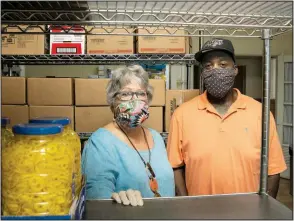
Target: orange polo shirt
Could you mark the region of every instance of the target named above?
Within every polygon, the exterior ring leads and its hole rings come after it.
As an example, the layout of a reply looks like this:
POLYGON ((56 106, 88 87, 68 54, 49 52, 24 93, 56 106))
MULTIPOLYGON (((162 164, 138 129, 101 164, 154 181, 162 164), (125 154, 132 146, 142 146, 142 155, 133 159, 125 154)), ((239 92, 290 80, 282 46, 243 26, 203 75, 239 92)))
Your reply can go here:
MULTIPOLYGON (((186 165, 185 177, 187 190, 189 195, 204 195, 255 192, 259 191, 260 164, 262 116, 262 107, 260 103, 249 97, 242 94, 236 89, 238 93, 237 99, 232 105, 226 114, 222 117, 218 114, 214 107, 208 101, 206 92, 199 96, 183 104, 177 108, 172 117, 169 134, 167 147, 169 160, 173 168, 177 168, 186 165)), ((270 120, 269 160, 268 169, 268 174, 272 175, 280 173, 286 169, 286 165, 276 129, 276 125, 273 117, 271 113, 270 120)))

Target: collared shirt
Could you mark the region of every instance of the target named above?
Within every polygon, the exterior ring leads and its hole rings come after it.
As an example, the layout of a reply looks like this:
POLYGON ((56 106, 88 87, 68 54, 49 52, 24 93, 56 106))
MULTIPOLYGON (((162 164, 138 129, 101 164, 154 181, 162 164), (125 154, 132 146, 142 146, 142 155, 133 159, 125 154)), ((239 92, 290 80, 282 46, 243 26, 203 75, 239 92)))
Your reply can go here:
MULTIPOLYGON (((173 168, 177 168, 185 165, 185 173, 186 185, 189 195, 200 195, 223 194, 253 192, 257 192, 259 188, 261 147, 262 123, 262 107, 260 103, 249 97, 242 94, 236 89, 238 93, 238 97, 224 116, 219 115, 213 105, 208 101, 206 92, 199 96, 181 105, 174 113, 172 117, 169 134, 167 147, 169 160, 173 168)), ((286 169, 286 166, 281 146, 279 140, 274 119, 271 113, 270 120, 269 153, 268 170, 268 174, 272 175, 280 173, 286 169)))

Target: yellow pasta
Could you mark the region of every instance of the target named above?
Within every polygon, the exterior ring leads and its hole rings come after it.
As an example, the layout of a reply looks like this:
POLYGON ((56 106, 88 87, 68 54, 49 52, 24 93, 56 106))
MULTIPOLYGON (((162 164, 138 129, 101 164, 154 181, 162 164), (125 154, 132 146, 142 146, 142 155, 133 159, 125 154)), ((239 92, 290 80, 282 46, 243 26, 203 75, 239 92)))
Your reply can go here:
MULTIPOLYGON (((74 150, 75 159, 74 161, 75 163, 73 176, 74 182, 74 187, 75 195, 78 195, 80 191, 81 187, 81 181, 82 177, 81 172, 81 144, 80 139, 76 132, 71 128, 70 123, 70 119, 66 117, 39 117, 41 118, 30 119, 30 123, 35 123, 39 124, 43 123, 50 124, 59 124, 63 125, 64 129, 60 137, 65 144, 66 145, 74 150)), ((55 150, 58 151, 60 150, 55 150)))
POLYGON ((5 148, 9 142, 13 139, 13 133, 11 129, 6 126, 9 124, 9 119, 7 118, 2 118, 1 121, 1 144, 3 148, 5 148))
POLYGON ((73 177, 75 153, 72 148, 68 148, 66 142, 63 142, 60 134, 47 136, 25 135, 15 134, 13 141, 8 144, 7 148, 2 148, 2 210, 4 215, 60 215, 68 213, 73 199, 72 192, 73 177))
POLYGON ((81 144, 80 139, 76 132, 72 130, 70 126, 68 125, 64 127, 64 130, 62 134, 64 140, 66 140, 73 148, 74 146, 75 154, 75 173, 74 177, 75 185, 75 194, 78 195, 80 191, 81 187, 81 144))

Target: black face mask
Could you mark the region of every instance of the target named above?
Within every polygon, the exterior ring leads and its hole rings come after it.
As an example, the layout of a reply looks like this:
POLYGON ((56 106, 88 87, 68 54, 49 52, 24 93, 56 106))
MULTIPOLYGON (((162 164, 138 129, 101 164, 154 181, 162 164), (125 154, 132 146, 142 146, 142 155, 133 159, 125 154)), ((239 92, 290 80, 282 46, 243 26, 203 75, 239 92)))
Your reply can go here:
POLYGON ((233 68, 228 68, 224 69, 218 69, 204 70, 202 73, 203 81, 208 93, 214 97, 214 98, 221 99, 225 97, 232 88, 234 84, 234 81, 236 76, 235 69, 233 68))

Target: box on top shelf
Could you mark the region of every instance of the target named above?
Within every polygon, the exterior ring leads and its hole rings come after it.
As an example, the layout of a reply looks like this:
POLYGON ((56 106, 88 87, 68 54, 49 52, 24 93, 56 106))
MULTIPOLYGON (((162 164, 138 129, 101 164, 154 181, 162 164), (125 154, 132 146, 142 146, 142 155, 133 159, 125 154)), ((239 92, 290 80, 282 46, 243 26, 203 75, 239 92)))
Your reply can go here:
POLYGON ((172 115, 177 107, 178 107, 183 103, 188 101, 199 95, 199 91, 198 89, 196 90, 167 90, 166 93, 166 99, 165 118, 165 131, 167 132, 169 131, 170 121, 172 115))
POLYGON ((29 105, 40 106, 69 106, 73 105, 73 95, 74 97, 73 88, 73 78, 27 78, 27 85, 28 103, 29 105))
POLYGON ((74 128, 74 107, 72 106, 29 106, 29 117, 30 119, 40 117, 67 117, 70 119, 72 128, 74 128))
MULTIPOLYGON (((22 31, 17 27, 7 27, 6 30, 10 32, 16 32, 16 34, 3 34, 1 35, 2 41, 2 48, 1 53, 4 55, 38 55, 45 54, 45 35, 43 34, 20 34, 18 33, 22 31)), ((21 25, 19 26, 22 30, 26 29, 27 31, 25 32, 44 32, 38 27, 28 27, 28 25, 21 25)), ((44 31, 45 27, 46 26, 42 26, 41 27, 44 31)), ((4 27, 3 25, 2 28, 4 27)))
POLYGON ((108 27, 98 28, 91 26, 87 26, 86 29, 90 31, 91 29, 91 33, 100 33, 104 35, 87 35, 87 54, 133 54, 134 52, 134 40, 133 36, 123 35, 107 35, 107 33, 120 34, 125 34, 132 33, 133 29, 129 28, 122 28, 108 27))
POLYGON ((83 34, 74 34, 77 33, 85 33, 85 30, 79 26, 76 26, 72 28, 72 26, 64 26, 60 27, 51 27, 51 28, 50 32, 55 33, 65 32, 63 31, 66 30, 71 30, 67 33, 63 34, 50 34, 50 54, 85 54, 85 35, 83 34))
POLYGON ((182 54, 189 53, 189 44, 190 38, 186 37, 170 36, 156 36, 149 33, 158 34, 164 34, 169 35, 169 33, 174 33, 180 35, 184 35, 186 31, 182 30, 179 30, 176 28, 157 29, 156 27, 150 27, 148 28, 143 28, 145 29, 139 28, 138 30, 138 34, 149 34, 151 35, 143 36, 138 36, 137 39, 137 52, 141 54, 151 54, 155 53, 164 54, 182 54))
MULTIPOLYGON (((75 107, 75 128, 76 132, 94 132, 98 129, 104 126, 113 121, 113 114, 109 106, 103 106, 97 107, 75 107)), ((162 132, 163 128, 163 107, 150 107, 150 116, 143 125, 147 127, 149 127, 159 132, 162 132)))
POLYGON ((26 78, 22 77, 2 77, 1 80, 1 90, 2 100, 2 104, 13 104, 17 105, 17 104, 21 105, 26 104, 26 78))
MULTIPOLYGON (((76 106, 89 106, 108 105, 106 98, 106 87, 109 81, 109 79, 75 79, 75 102, 76 106)), ((150 79, 150 85, 154 87, 153 99, 151 105, 152 106, 164 106, 165 104, 165 82, 164 80, 156 79, 150 79)))
POLYGON ((27 105, 2 105, 2 111, 1 113, 3 117, 8 117, 10 120, 10 125, 12 126, 17 124, 21 124, 28 123, 29 118, 28 107, 27 105))

